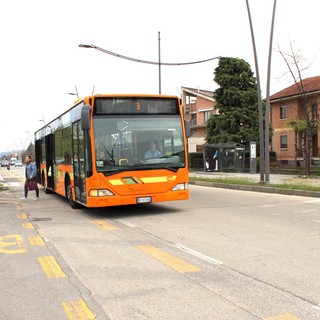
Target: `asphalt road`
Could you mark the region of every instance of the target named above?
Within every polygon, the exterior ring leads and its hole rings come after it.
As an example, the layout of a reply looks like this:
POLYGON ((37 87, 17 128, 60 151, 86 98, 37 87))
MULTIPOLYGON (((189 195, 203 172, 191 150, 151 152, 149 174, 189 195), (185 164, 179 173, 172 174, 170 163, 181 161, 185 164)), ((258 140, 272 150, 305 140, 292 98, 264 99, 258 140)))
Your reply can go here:
POLYGON ((1 174, 9 185, 9 190, 0 191, 0 291, 0 307, 3 318, 7 320, 62 319, 184 319, 249 320, 253 319, 292 320, 320 320, 320 199, 305 197, 191 186, 191 199, 187 201, 138 206, 73 210, 61 196, 40 193, 40 201, 21 202, 23 173, 19 167, 8 172, 2 169, 1 174))

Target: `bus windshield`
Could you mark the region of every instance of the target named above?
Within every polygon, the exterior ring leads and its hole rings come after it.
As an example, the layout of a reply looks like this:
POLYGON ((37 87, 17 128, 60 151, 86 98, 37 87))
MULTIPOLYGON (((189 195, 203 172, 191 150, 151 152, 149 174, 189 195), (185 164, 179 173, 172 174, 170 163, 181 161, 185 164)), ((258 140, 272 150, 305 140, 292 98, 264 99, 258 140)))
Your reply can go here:
POLYGON ((186 166, 181 119, 178 115, 139 115, 118 115, 114 116, 108 115, 94 115, 93 120, 96 170, 107 175, 123 171, 132 170, 155 169, 165 168, 174 171, 186 166))

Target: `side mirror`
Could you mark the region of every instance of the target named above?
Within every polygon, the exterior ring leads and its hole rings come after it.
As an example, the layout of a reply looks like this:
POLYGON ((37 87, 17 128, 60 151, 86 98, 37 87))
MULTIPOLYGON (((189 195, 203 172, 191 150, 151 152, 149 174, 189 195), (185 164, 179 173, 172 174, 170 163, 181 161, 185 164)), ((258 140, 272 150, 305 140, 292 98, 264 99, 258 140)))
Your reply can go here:
POLYGON ((184 120, 185 124, 186 137, 189 138, 191 135, 190 122, 188 120, 184 120))
POLYGON ((89 105, 85 105, 82 107, 81 114, 81 129, 85 131, 88 130, 86 131, 90 130, 91 127, 90 122, 90 118, 91 106, 89 105))

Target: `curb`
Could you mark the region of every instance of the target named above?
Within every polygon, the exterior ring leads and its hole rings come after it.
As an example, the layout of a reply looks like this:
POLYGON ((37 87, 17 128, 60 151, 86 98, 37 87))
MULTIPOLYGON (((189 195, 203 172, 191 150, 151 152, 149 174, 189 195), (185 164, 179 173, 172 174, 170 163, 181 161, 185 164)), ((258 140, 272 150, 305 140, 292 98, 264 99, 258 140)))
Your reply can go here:
POLYGON ((315 197, 319 198, 320 196, 320 192, 316 191, 301 190, 293 189, 288 189, 272 187, 263 186, 249 185, 240 185, 223 183, 203 181, 192 180, 188 180, 190 185, 194 185, 210 187, 229 189, 236 190, 256 192, 270 193, 274 193, 286 195, 302 196, 307 197, 315 197))
POLYGON ((4 190, 8 190, 9 189, 8 184, 6 184, 4 179, 3 179, 1 175, 0 176, 0 191, 4 190))

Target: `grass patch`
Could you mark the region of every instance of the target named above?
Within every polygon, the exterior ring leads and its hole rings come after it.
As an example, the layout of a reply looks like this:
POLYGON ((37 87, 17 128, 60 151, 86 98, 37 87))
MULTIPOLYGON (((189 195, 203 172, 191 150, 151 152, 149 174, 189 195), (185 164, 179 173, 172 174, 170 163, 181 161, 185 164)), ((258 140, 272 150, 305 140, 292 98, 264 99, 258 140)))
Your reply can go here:
POLYGON ((268 186, 276 188, 291 189, 297 190, 314 191, 319 191, 320 193, 320 187, 318 186, 310 185, 306 184, 306 181, 302 181, 296 182, 297 181, 281 183, 274 184, 276 183, 260 183, 249 179, 237 178, 223 178, 219 177, 215 178, 190 177, 189 177, 190 181, 202 181, 220 183, 228 184, 243 185, 248 185, 261 186, 268 187, 268 186))

